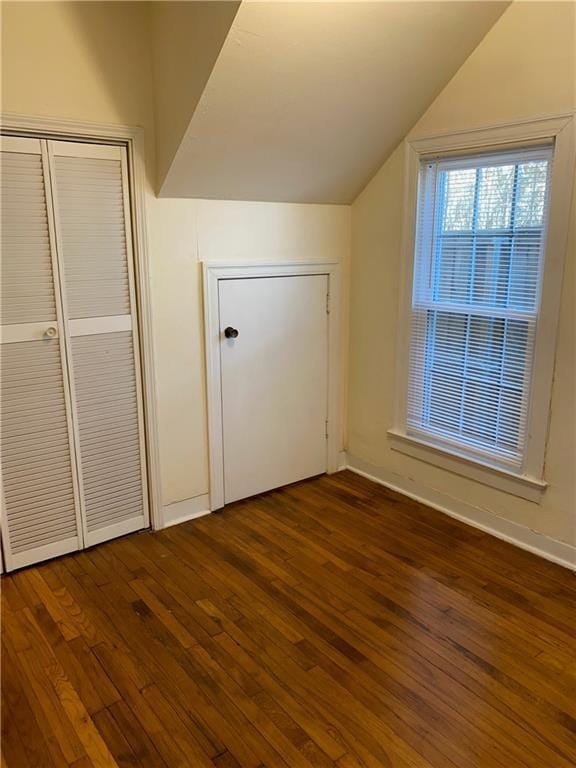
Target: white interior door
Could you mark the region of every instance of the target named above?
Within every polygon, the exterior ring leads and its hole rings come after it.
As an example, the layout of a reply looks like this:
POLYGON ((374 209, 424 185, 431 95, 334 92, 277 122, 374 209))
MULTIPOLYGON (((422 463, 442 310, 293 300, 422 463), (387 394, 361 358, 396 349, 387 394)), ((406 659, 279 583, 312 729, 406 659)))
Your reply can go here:
POLYGON ((84 537, 87 546, 146 527, 149 522, 146 483, 144 427, 134 286, 126 155, 122 147, 50 140, 48 146, 54 190, 56 234, 62 276, 63 298, 69 362, 84 537))
POLYGON ((328 378, 328 356, 327 275, 307 275, 219 280, 219 296, 225 504, 230 502, 325 472, 327 467, 327 443, 326 434, 328 378), (239 331, 236 338, 226 338, 227 327, 239 331))
POLYGON ((2 456, 2 534, 8 570, 78 549, 83 544, 79 517, 78 491, 75 473, 70 414, 70 394, 66 374, 62 310, 58 288, 58 266, 54 246, 46 145, 33 138, 3 137, 1 159, 2 216, 2 270, 0 350, 1 376, 0 407, 0 432, 2 456))

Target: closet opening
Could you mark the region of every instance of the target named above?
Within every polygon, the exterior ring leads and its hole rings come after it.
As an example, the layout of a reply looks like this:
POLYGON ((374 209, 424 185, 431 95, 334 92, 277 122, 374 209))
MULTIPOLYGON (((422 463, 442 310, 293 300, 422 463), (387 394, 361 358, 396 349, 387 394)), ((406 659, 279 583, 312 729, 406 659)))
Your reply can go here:
POLYGON ((126 142, 112 144, 44 135, 1 135, 2 277, 0 316, 0 437, 2 445, 2 544, 6 570, 12 570, 151 526, 150 438, 149 406, 153 399, 145 371, 147 343, 142 343, 144 306, 140 293, 143 264, 136 261, 135 181, 126 142))

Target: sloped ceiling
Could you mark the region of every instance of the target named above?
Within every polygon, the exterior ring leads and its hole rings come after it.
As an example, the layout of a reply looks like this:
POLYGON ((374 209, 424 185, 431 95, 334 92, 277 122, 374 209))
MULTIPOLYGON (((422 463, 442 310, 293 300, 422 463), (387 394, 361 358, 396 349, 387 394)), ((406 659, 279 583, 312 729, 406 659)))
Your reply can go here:
POLYGON ((150 13, 156 133, 156 158, 158 178, 164 179, 179 147, 229 31, 241 1, 220 0, 216 2, 197 0, 190 2, 164 0, 160 2, 144 3, 144 8, 150 13))
POLYGON ((244 2, 235 13, 226 38, 170 165, 160 170, 160 196, 315 203, 350 203, 506 9, 508 2, 273 2, 244 2))

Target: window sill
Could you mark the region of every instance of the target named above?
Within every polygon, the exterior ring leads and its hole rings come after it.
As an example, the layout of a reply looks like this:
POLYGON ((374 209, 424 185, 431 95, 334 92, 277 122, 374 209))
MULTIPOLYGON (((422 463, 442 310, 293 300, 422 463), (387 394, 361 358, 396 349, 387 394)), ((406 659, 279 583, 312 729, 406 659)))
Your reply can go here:
POLYGON ((450 452, 418 438, 407 435, 399 430, 392 429, 388 431, 388 438, 393 449, 412 457, 510 494, 517 496, 536 503, 540 503, 547 485, 545 481, 526 475, 518 475, 504 469, 492 466, 465 456, 450 452))

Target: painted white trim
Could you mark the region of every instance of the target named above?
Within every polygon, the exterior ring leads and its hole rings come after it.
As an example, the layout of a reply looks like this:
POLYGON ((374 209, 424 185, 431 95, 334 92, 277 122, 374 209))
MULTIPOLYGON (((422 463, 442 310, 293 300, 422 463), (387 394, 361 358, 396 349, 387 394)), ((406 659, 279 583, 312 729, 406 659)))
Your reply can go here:
POLYGON ((53 543, 41 546, 25 552, 13 554, 6 561, 6 570, 10 571, 30 565, 59 556, 79 551, 80 545, 80 539, 75 536, 60 542, 53 543))
POLYGON ((469 525, 534 554, 572 570, 576 572, 576 546, 550 538, 527 527, 498 516, 489 511, 420 484, 413 479, 400 476, 381 467, 377 467, 348 453, 346 468, 355 473, 469 525))
POLYGON ((119 316, 105 316, 97 318, 86 318, 72 319, 68 321, 69 331, 71 336, 97 335, 101 334, 125 331, 131 331, 133 327, 132 316, 128 314, 119 316))
POLYGON ((203 262, 204 314, 208 408, 209 465, 210 469, 210 510, 220 509, 224 504, 224 466, 222 428, 222 407, 218 284, 220 279, 231 279, 309 275, 327 275, 329 288, 328 341, 328 424, 327 473, 333 473, 339 470, 339 449, 341 429, 340 389, 341 325, 340 265, 336 262, 295 261, 291 262, 219 262, 203 262))
POLYGON ((157 406, 157 392, 152 323, 152 309, 150 285, 150 266, 145 199, 145 166, 144 135, 143 128, 45 117, 35 117, 5 112, 0 115, 0 129, 3 134, 45 138, 57 140, 76 139, 87 142, 121 144, 126 146, 128 155, 130 200, 135 277, 137 313, 139 321, 145 419, 150 517, 153 529, 162 528, 162 517, 157 406))
MULTIPOLYGON (((528 440, 525 463, 521 475, 537 480, 544 480, 544 464, 549 422, 551 396, 564 263, 569 225, 575 160, 576 126, 573 113, 569 113, 430 136, 411 138, 405 141, 405 186, 401 284, 398 320, 398 349, 394 422, 390 435, 405 435, 409 365, 410 329, 416 224, 418 178, 421 159, 468 151, 493 149, 515 145, 533 145, 543 141, 554 140, 554 154, 550 190, 549 214, 542 293, 536 335, 530 405, 528 417, 528 440)), ((460 464, 461 474, 468 474, 466 465, 460 464)))
POLYGON ((90 547, 133 532, 140 531, 147 527, 147 515, 142 515, 137 518, 131 518, 127 520, 92 531, 85 532, 84 541, 85 547, 90 547))
POLYGON ((142 362, 142 348, 138 318, 139 311, 137 297, 136 274, 136 252, 133 241, 132 232, 132 216, 129 181, 128 150, 119 152, 120 156, 125 236, 130 304, 130 315, 123 321, 131 327, 135 375, 139 442, 140 448, 140 461, 144 514, 144 527, 149 528, 151 514, 150 509, 149 478, 146 437, 146 420, 144 400, 144 374, 142 362))
POLYGON ((163 523, 164 528, 179 524, 210 514, 210 498, 209 494, 203 494, 185 500, 169 504, 164 506, 162 511, 163 523))
POLYGON ((25 341, 40 340, 47 338, 59 339, 60 335, 57 319, 52 321, 47 321, 27 323, 20 323, 12 325, 4 325, 0 327, 0 344, 13 343, 17 343, 25 341))
POLYGON ((487 148, 505 145, 519 145, 552 139, 559 133, 564 130, 573 118, 573 112, 524 119, 513 122, 497 123, 465 129, 459 129, 444 132, 411 137, 406 141, 418 155, 437 155, 462 150, 469 150, 476 148, 487 148))
POLYGON ((52 144, 52 152, 53 156, 60 156, 93 159, 95 158, 107 160, 121 160, 122 155, 120 146, 110 145, 95 145, 90 143, 58 141, 52 144))
POLYGON ((0 151, 13 152, 23 154, 30 154, 41 155, 42 153, 41 143, 39 139, 17 136, 8 136, 4 135, 0 137, 0 151))
POLYGON ((142 136, 144 130, 140 127, 120 125, 111 123, 101 123, 43 116, 34 116, 8 112, 1 112, 0 117, 0 130, 23 136, 28 136, 44 138, 63 139, 78 139, 85 141, 116 143, 124 143, 138 135, 142 136))
POLYGON ((525 475, 519 475, 502 468, 488 464, 439 446, 395 430, 389 430, 387 434, 392 449, 434 465, 446 470, 475 480, 482 483, 533 502, 540 503, 542 495, 547 486, 547 482, 525 475))
POLYGON ((528 419, 528 441, 525 474, 538 477, 543 476, 548 436, 552 390, 565 260, 570 222, 576 155, 576 121, 570 119, 555 135, 555 144, 550 186, 550 196, 548 212, 548 226, 540 306, 536 332, 530 407, 528 419))

